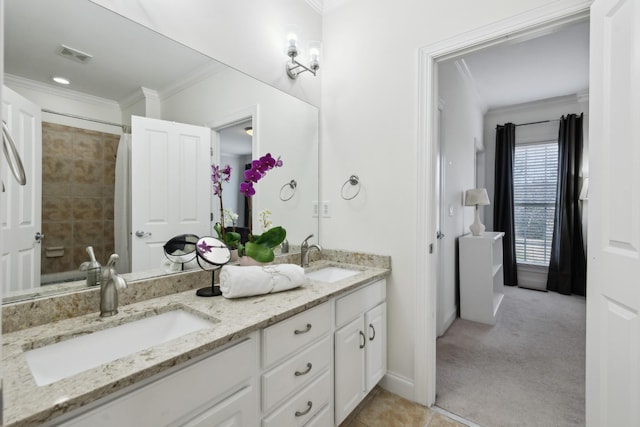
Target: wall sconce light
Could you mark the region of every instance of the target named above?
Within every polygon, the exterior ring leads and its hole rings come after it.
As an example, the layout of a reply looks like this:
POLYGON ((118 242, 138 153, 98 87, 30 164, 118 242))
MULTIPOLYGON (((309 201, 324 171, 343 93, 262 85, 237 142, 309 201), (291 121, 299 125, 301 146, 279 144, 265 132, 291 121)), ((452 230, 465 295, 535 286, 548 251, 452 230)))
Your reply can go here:
POLYGON ((315 76, 316 72, 319 68, 320 46, 319 42, 315 42, 311 43, 309 51, 309 58, 310 58, 308 66, 306 66, 299 62, 296 58, 298 56, 297 37, 295 33, 290 33, 287 37, 288 43, 287 54, 291 60, 286 63, 286 72, 290 79, 295 79, 303 72, 308 71, 315 76))
POLYGON ((474 221, 469 228, 473 235, 476 236, 482 235, 485 229, 485 227, 481 222, 479 218, 478 206, 489 205, 490 203, 489 199, 488 194, 485 188, 478 188, 474 189, 470 189, 465 192, 464 206, 475 206, 475 214, 474 221))
POLYGON ((252 136, 253 136, 253 128, 250 126, 246 127, 244 127, 244 130, 247 135, 252 136))

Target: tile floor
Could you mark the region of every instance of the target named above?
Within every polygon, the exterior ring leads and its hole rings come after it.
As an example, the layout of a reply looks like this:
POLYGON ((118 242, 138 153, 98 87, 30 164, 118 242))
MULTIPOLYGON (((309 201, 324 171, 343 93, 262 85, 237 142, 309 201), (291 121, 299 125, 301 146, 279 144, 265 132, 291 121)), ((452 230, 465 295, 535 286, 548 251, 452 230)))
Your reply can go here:
POLYGON ((467 426, 430 409, 409 401, 381 388, 376 387, 339 427, 465 427, 467 426))

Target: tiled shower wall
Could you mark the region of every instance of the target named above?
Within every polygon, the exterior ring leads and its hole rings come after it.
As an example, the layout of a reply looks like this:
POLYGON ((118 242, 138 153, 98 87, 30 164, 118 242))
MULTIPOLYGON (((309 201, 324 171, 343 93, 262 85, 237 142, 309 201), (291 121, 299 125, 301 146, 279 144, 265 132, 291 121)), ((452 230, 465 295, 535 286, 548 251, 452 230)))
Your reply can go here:
POLYGON ((42 227, 45 238, 42 242, 42 274, 56 273, 79 269, 81 263, 89 259, 85 248, 90 245, 94 247, 97 260, 102 264, 106 263, 106 259, 114 250, 114 216, 113 209, 116 153, 119 140, 118 135, 93 131, 61 125, 42 122, 43 153, 42 158, 42 227))

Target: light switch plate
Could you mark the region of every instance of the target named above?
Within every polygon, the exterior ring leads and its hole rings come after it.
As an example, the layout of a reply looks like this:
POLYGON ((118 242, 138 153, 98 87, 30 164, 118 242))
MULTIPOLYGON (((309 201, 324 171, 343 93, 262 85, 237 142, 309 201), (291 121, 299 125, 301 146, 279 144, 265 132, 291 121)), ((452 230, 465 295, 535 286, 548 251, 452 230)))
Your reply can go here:
POLYGON ((322 204, 322 217, 325 218, 330 218, 331 216, 331 211, 330 202, 328 201, 323 201, 322 204))

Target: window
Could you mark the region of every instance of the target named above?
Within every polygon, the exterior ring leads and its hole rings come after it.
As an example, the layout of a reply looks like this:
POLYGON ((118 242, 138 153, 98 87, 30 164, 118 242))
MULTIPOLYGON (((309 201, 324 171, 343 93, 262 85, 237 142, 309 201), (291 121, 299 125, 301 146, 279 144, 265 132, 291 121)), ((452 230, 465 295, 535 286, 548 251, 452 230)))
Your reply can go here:
POLYGON ((548 266, 553 233, 558 171, 558 145, 556 141, 522 144, 516 145, 513 176, 514 184, 514 205, 516 245, 516 262, 521 263, 548 266))

